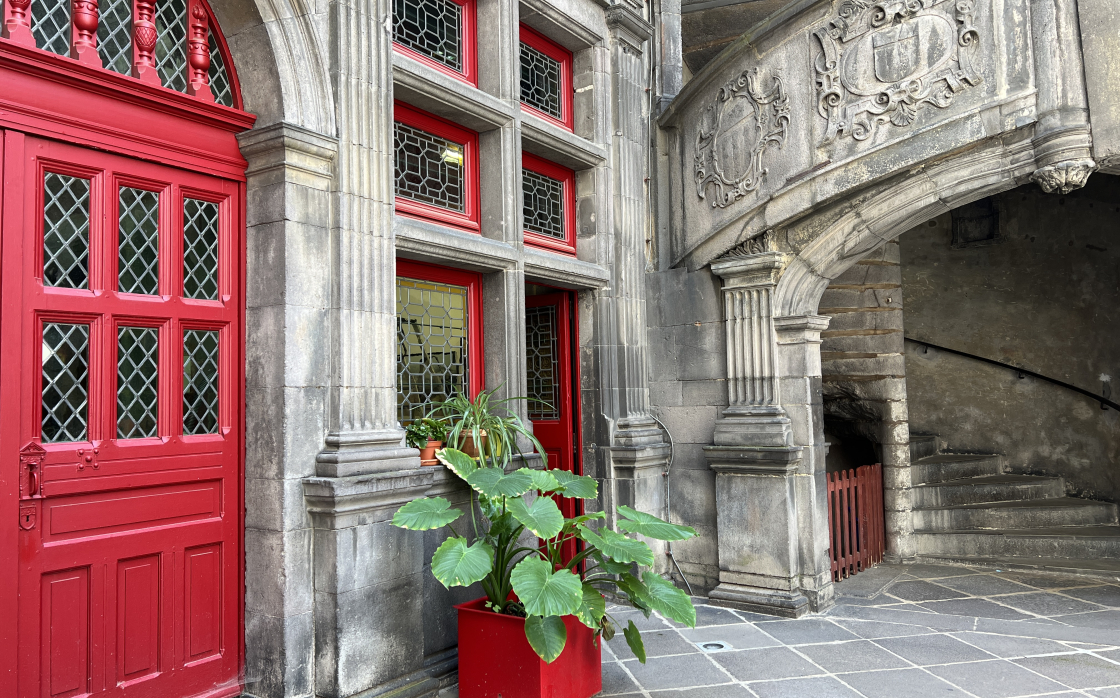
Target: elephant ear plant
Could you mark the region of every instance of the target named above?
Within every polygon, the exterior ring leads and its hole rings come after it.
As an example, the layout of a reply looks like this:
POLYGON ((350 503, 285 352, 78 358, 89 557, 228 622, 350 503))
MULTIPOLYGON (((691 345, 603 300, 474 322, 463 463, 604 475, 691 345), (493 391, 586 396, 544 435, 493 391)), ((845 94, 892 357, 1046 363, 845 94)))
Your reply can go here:
MULTIPOLYGON (((525 633, 531 648, 549 664, 561 654, 568 639, 563 617, 571 614, 609 641, 615 634, 615 622, 607 611, 602 591, 611 591, 648 615, 654 610, 684 625, 695 626, 695 610, 688 595, 651 570, 639 571, 639 567, 652 567, 655 558, 649 546, 628 533, 666 541, 684 540, 697 535, 691 527, 675 525, 625 506, 619 507, 618 531, 591 523, 605 517, 602 511, 565 519, 553 497, 596 499, 597 481, 561 470, 541 471, 524 468, 506 473, 515 432, 530 436, 516 416, 503 418, 506 431, 496 440, 492 424, 486 428, 493 440, 477 460, 452 447, 437 451, 437 458, 473 489, 469 531, 464 535, 452 525, 464 515, 442 497, 421 498, 398 509, 392 524, 410 530, 424 531, 447 527, 450 535, 432 556, 432 573, 445 587, 467 586, 479 581, 487 597, 486 606, 495 612, 526 618, 525 633), (577 539, 583 542, 582 550, 570 560, 564 560, 561 552, 567 542, 577 539), (522 538, 527 531, 537 538, 536 545, 528 544, 522 538), (484 521, 475 517, 475 501, 484 521)), ((645 662, 644 644, 632 619, 622 633, 639 661, 645 662)))

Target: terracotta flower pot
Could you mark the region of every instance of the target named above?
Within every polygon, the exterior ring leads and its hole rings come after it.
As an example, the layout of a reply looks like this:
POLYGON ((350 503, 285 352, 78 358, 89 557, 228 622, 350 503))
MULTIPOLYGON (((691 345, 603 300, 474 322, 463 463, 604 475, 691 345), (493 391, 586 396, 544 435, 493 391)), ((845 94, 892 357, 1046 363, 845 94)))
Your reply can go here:
POLYGON ((429 440, 424 448, 420 448, 421 465, 436 465, 440 462, 435 458, 435 451, 441 448, 443 444, 441 441, 429 440))
POLYGON ((565 649, 551 665, 539 658, 529 644, 524 633, 525 619, 493 612, 485 607, 486 598, 458 605, 459 698, 569 698, 589 698, 602 690, 601 649, 592 629, 585 626, 574 616, 563 617, 568 636, 565 649))
MULTIPOLYGON (((480 452, 474 442, 473 433, 462 433, 461 451, 474 459, 480 456, 480 452)), ((487 432, 483 430, 479 432, 483 451, 487 448, 488 440, 487 432)))

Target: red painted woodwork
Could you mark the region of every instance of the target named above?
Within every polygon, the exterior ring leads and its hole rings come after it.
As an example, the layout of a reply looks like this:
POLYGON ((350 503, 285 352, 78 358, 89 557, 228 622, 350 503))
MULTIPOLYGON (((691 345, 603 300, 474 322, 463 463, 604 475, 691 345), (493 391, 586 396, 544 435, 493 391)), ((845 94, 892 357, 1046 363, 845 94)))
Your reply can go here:
POLYGON ((395 51, 421 62, 438 71, 474 86, 478 86, 477 33, 477 9, 475 0, 450 0, 462 7, 461 22, 461 45, 463 71, 457 71, 447 65, 394 41, 393 46, 395 51))
POLYGON ((485 608, 485 597, 458 606, 459 698, 588 698, 602 691, 601 648, 593 630, 584 625, 574 616, 563 617, 567 633, 567 643, 561 655, 550 664, 540 659, 531 648, 524 634, 525 619, 496 613, 485 608))
MULTIPOLYGON (((556 393, 559 397, 557 407, 559 419, 532 419, 533 432, 544 448, 550 469, 560 469, 582 475, 579 441, 579 407, 577 398, 578 370, 572 358, 577 355, 573 349, 575 340, 573 328, 578 326, 576 319, 576 308, 570 292, 559 292, 542 295, 526 296, 526 307, 551 307, 555 309, 557 346, 559 351, 556 393)), ((582 514, 582 503, 579 499, 556 497, 564 517, 574 517, 582 514)), ((578 541, 572 540, 565 544, 563 555, 566 560, 576 555, 578 541)))
POLYGON ((520 103, 521 109, 570 131, 574 129, 573 90, 573 58, 571 52, 522 23, 520 27, 520 41, 546 55, 560 63, 561 84, 560 88, 561 108, 561 118, 557 119, 553 116, 524 103, 520 103))
POLYGON ((394 120, 414 127, 463 146, 463 165, 465 210, 461 212, 435 206, 399 196, 395 197, 395 212, 407 216, 424 219, 474 232, 479 232, 479 197, 480 183, 478 157, 478 134, 456 125, 449 121, 410 106, 397 100, 394 104, 394 120))
POLYGON ((477 273, 404 259, 396 259, 396 276, 401 277, 463 287, 467 288, 467 295, 468 377, 470 396, 472 400, 483 388, 484 382, 483 311, 481 290, 482 282, 481 275, 477 273))
POLYGON ((97 50, 98 4, 97 0, 72 0, 71 7, 71 23, 72 27, 70 57, 84 64, 101 68, 103 63, 97 50))
POLYGON ((522 167, 562 182, 563 209, 564 213, 563 225, 565 236, 563 240, 531 232, 527 230, 523 231, 523 237, 525 244, 571 255, 576 255, 575 184, 575 174, 572 170, 527 153, 522 154, 522 167))
POLYGON ((831 568, 835 582, 848 577, 882 561, 885 550, 885 538, 882 472, 881 464, 861 466, 855 469, 827 474, 828 520, 829 524, 831 568))
MULTIPOLYGON (((230 696, 239 694, 243 661, 243 557, 244 291, 245 165, 233 135, 252 126, 254 116, 136 79, 35 48, 29 39, 27 2, 6 2, 4 36, 0 43, 0 289, 0 603, 0 648, 0 696, 18 698, 49 696, 230 696), (42 358, 42 322, 84 323, 90 327, 88 432, 86 442, 40 444, 42 358), (47 171, 90 179, 89 290, 43 287, 43 175, 47 171), (159 329, 158 432, 154 438, 116 439, 117 328, 121 325, 159 329), (123 185, 160 193, 159 296, 117 293, 118 189, 123 185), (187 329, 219 330, 219 434, 182 436, 183 331, 187 329), (214 301, 183 299, 182 196, 219 202, 219 297, 214 301)), ((134 51, 154 49, 153 3, 135 0, 148 11, 134 13, 134 51)), ((96 30, 78 14, 95 15, 96 2, 75 9, 74 31, 96 56, 96 30)), ((215 34, 236 94, 236 75, 221 35, 215 34)))
POLYGON ((213 102, 214 98, 209 85, 208 71, 210 64, 210 53, 207 39, 209 19, 207 10, 199 0, 190 0, 187 60, 188 58, 188 73, 187 94, 196 97, 213 102))
POLYGON ((156 68, 154 51, 158 38, 158 33, 154 22, 155 12, 155 0, 134 0, 133 9, 133 51, 132 76, 145 83, 157 86, 161 85, 161 79, 156 68))

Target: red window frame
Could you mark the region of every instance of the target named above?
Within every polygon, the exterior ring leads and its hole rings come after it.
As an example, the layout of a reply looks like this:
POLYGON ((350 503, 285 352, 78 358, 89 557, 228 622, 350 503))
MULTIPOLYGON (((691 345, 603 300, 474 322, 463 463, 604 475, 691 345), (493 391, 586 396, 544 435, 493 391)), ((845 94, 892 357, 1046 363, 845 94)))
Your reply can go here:
POLYGON ((576 255, 575 218, 575 172, 570 169, 524 152, 522 158, 522 168, 526 169, 562 182, 562 193, 564 210, 563 217, 563 225, 565 236, 563 240, 542 235, 523 229, 524 244, 570 255, 576 255))
POLYGON ((449 121, 410 106, 397 100, 394 104, 394 121, 420 129, 437 136, 464 145, 464 191, 465 209, 462 213, 395 195, 395 209, 398 214, 431 221, 479 233, 479 191, 478 136, 476 132, 461 127, 449 121))
POLYGON ((438 71, 477 88, 478 83, 477 64, 477 13, 475 0, 450 0, 463 8, 460 40, 461 44, 463 72, 459 72, 444 64, 393 40, 393 49, 438 71))
POLYGON ((553 116, 538 110, 530 105, 520 102, 521 109, 570 131, 574 130, 573 97, 573 57, 571 52, 522 23, 520 27, 520 41, 559 62, 561 66, 561 86, 560 90, 561 106, 561 118, 557 119, 553 116))
POLYGON ((482 274, 432 264, 397 258, 395 278, 400 277, 467 288, 467 334, 468 343, 467 361, 469 398, 474 399, 483 388, 484 382, 483 331, 482 274))

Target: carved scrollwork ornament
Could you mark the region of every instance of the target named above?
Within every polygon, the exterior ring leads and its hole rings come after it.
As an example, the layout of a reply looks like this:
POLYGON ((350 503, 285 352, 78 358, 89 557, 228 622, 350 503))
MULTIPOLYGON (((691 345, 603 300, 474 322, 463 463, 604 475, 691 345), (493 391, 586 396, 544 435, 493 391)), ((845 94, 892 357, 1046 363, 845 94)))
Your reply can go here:
POLYGON ((1047 193, 1059 193, 1064 195, 1084 186, 1089 176, 1098 169, 1097 163, 1092 159, 1087 158, 1059 162, 1045 166, 1035 171, 1030 178, 1047 193))
POLYGON ((924 105, 942 109, 949 107, 959 92, 984 81, 975 64, 981 38, 973 20, 975 0, 844 0, 835 18, 813 33, 821 48, 814 61, 819 113, 827 122, 824 144, 833 142, 843 135, 850 135, 859 142, 872 136, 879 125, 911 126, 924 105))
POLYGON ((774 238, 773 230, 770 229, 743 242, 729 250, 718 258, 723 259, 750 256, 774 251, 774 246, 773 242, 774 238))
POLYGON ((710 206, 723 208, 757 189, 768 171, 763 163, 765 154, 773 147, 781 148, 785 141, 790 117, 789 101, 780 77, 774 76, 765 81, 757 68, 742 73, 721 87, 714 102, 702 112, 695 143, 695 177, 697 194, 701 200, 706 199, 709 188, 714 188, 710 206), (726 150, 720 145, 723 141, 734 145, 726 150))

